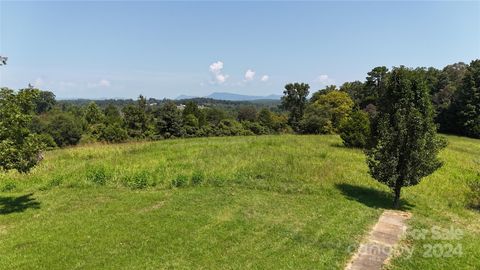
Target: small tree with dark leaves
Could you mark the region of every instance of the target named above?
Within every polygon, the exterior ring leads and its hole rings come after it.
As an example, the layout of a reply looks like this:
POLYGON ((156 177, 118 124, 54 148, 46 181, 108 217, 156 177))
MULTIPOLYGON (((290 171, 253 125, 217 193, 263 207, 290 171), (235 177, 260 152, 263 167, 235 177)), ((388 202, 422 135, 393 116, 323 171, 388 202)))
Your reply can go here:
POLYGON ((367 152, 367 161, 372 177, 390 187, 394 193, 394 209, 399 207, 401 188, 418 184, 422 178, 431 174, 442 165, 436 154, 446 145, 446 142, 437 136, 436 129, 433 119, 433 111, 428 90, 423 79, 411 70, 403 67, 393 69, 387 77, 385 90, 380 95, 378 101, 378 113, 372 124, 371 143, 367 152))

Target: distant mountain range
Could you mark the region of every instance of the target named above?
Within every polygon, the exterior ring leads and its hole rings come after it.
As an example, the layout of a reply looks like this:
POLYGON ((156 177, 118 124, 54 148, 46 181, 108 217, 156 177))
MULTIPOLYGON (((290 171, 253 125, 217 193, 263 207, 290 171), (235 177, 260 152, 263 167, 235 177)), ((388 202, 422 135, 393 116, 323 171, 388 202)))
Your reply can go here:
MULTIPOLYGON (((266 96, 254 96, 237 94, 225 92, 215 92, 207 96, 204 96, 204 98, 209 98, 219 100, 239 101, 243 101, 264 100, 280 100, 281 96, 282 95, 274 95, 274 94, 266 96)), ((196 98, 195 96, 181 95, 176 98, 176 100, 187 99, 196 98)))

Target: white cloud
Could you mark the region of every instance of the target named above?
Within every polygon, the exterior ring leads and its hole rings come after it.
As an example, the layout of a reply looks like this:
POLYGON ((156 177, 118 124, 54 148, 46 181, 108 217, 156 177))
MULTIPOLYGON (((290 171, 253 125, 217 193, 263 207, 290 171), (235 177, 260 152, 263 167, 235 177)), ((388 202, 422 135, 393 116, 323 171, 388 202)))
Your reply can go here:
POLYGON ((261 81, 264 82, 268 81, 269 80, 269 76, 268 75, 264 75, 261 77, 261 81))
POLYGON ((88 83, 88 85, 86 85, 90 88, 103 87, 109 87, 111 86, 111 82, 110 81, 105 79, 101 79, 100 81, 92 83, 88 83))
POLYGON ((107 79, 102 79, 101 81, 100 79, 99 86, 109 87, 111 85, 110 81, 106 80, 107 79))
POLYGON ((224 62, 219 61, 212 63, 210 66, 210 71, 213 73, 220 73, 223 68, 223 63, 224 62))
POLYGON ((255 75, 255 71, 254 71, 250 69, 248 69, 245 74, 244 77, 246 82, 247 81, 251 81, 253 80, 255 75))
POLYGON ((225 82, 229 77, 229 75, 224 74, 222 70, 223 70, 224 64, 222 61, 218 61, 213 63, 209 66, 209 68, 211 73, 212 73, 214 80, 212 83, 216 83, 221 84, 225 82))
POLYGON ((318 76, 315 81, 320 83, 324 85, 328 85, 333 84, 336 82, 333 79, 329 78, 329 76, 325 74, 321 74, 323 75, 318 76))
POLYGON ((230 75, 218 74, 214 76, 216 77, 215 78, 218 83, 224 83, 227 79, 229 76, 230 75))

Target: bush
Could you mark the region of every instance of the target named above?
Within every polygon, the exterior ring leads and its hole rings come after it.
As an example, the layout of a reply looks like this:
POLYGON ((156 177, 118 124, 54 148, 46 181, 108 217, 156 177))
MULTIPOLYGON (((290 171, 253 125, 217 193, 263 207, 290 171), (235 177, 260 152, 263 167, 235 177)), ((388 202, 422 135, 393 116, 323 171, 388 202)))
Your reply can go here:
POLYGON ((244 127, 238 122, 234 120, 228 119, 223 119, 225 120, 221 120, 214 130, 214 134, 217 136, 232 136, 249 135, 253 135, 253 133, 249 130, 244 129, 244 127))
POLYGON ((148 185, 148 174, 144 171, 137 173, 127 179, 127 183, 126 181, 127 186, 133 189, 143 189, 147 187, 148 185))
POLYGON ((22 173, 26 173, 40 161, 38 157, 44 146, 37 134, 33 134, 30 129, 32 126, 32 118, 34 106, 33 102, 38 96, 38 90, 34 89, 30 89, 20 90, 16 95, 13 90, 5 88, 0 88, 0 170, 6 170, 15 169, 22 173))
POLYGON ((101 128, 99 139, 111 143, 118 143, 126 141, 128 137, 127 131, 123 128, 121 126, 119 123, 115 123, 108 125, 102 129, 101 128))
POLYGON ((192 174, 191 181, 192 185, 198 185, 202 184, 202 183, 204 180, 204 174, 201 172, 195 172, 192 174))
POLYGON ((81 121, 73 116, 69 114, 60 114, 53 117, 47 128, 48 132, 53 138, 58 146, 61 147, 71 145, 76 145, 80 141, 82 134, 82 130, 81 121))
POLYGON ((328 91, 320 91, 315 97, 311 97, 313 102, 309 104, 305 111, 303 122, 304 130, 305 126, 310 129, 308 133, 337 133, 341 122, 348 117, 352 110, 354 103, 347 93, 342 92, 335 90, 328 91))
POLYGON ((176 188, 187 186, 188 184, 188 177, 184 175, 179 175, 174 179, 173 179, 171 184, 173 188, 174 187, 178 187, 176 188))
POLYGON ((103 167, 98 167, 94 168, 91 168, 87 169, 87 179, 92 182, 99 185, 105 185, 108 179, 110 178, 108 174, 106 169, 103 167))
POLYGON ((348 147, 355 147, 362 148, 366 147, 367 143, 370 133, 370 122, 369 117, 367 113, 362 111, 354 111, 350 117, 343 121, 340 127, 340 135, 343 141, 343 144, 348 147))
POLYGON ((53 178, 44 186, 39 189, 43 191, 47 190, 51 189, 51 188, 59 186, 63 181, 62 177, 57 176, 53 178))
POLYGON ((93 134, 87 133, 89 134, 83 134, 81 137, 81 138, 78 143, 80 145, 84 145, 93 144, 97 142, 97 138, 92 135, 93 134))
POLYGON ((334 129, 332 123, 329 118, 325 116, 320 113, 318 114, 312 113, 308 110, 304 117, 300 122, 300 128, 302 132, 302 133, 309 134, 330 134, 334 133, 334 129))
POLYGON ((268 134, 269 132, 268 128, 264 126, 257 122, 245 121, 243 121, 242 124, 245 129, 250 131, 256 135, 261 135, 268 134))
POLYGON ((2 192, 8 192, 14 190, 16 188, 16 184, 12 182, 7 182, 1 189, 2 192))
POLYGON ((57 147, 57 146, 52 136, 48 134, 44 133, 38 135, 39 140, 42 142, 47 149, 52 149, 57 147))
POLYGON ((480 210, 480 174, 478 174, 476 179, 473 180, 469 182, 470 192, 469 197, 471 206, 475 208, 480 210))

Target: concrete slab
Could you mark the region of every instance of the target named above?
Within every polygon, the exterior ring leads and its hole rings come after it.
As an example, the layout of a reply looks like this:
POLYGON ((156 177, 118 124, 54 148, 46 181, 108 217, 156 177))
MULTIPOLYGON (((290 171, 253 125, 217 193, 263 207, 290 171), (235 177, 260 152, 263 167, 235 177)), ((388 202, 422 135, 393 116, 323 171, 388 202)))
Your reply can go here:
POLYGON ((366 240, 362 243, 345 268, 347 270, 380 270, 388 258, 389 258, 394 247, 398 242, 406 231, 407 227, 406 222, 411 216, 411 214, 403 211, 385 210, 380 217, 378 221, 370 232, 366 240))

